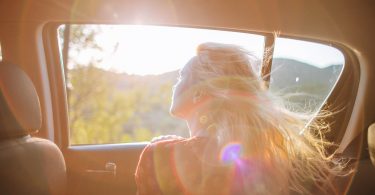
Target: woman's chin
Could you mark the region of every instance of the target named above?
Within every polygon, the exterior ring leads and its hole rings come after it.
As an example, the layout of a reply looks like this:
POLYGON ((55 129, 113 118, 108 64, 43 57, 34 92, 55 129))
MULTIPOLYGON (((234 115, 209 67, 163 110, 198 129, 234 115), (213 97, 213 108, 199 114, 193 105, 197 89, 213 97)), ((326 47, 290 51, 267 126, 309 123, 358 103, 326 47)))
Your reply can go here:
POLYGON ((176 110, 173 105, 172 105, 169 110, 169 112, 171 116, 179 118, 178 113, 177 111, 176 113, 176 110))
POLYGON ((183 119, 185 119, 186 118, 184 113, 178 110, 179 109, 174 109, 176 108, 172 106, 169 111, 170 115, 176 118, 183 119))
POLYGON ((181 119, 184 119, 183 116, 179 113, 172 110, 170 110, 170 115, 173 117, 181 119))

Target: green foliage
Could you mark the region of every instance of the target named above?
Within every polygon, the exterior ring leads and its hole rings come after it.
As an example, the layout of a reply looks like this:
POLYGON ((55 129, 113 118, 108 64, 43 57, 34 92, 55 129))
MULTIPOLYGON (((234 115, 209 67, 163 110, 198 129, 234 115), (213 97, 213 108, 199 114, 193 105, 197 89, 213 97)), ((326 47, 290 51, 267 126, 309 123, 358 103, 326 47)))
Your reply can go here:
POLYGON ((178 134, 186 137, 188 132, 182 121, 175 119, 170 116, 168 111, 170 103, 172 81, 155 86, 155 80, 150 80, 147 75, 139 78, 150 81, 138 85, 122 86, 124 79, 128 80, 129 76, 100 69, 91 64, 87 66, 77 66, 69 71, 68 77, 70 82, 69 108, 69 112, 71 135, 71 144, 93 144, 147 141, 158 135, 165 134, 178 134))
POLYGON ((108 75, 103 74, 103 71, 91 65, 86 67, 79 67, 69 71, 69 78, 71 85, 69 100, 69 113, 71 133, 71 143, 105 143, 120 142, 121 140, 122 123, 127 121, 132 116, 134 108, 134 97, 116 90, 112 87, 115 83, 116 80, 108 75))
POLYGON ((69 108, 70 140, 70 144, 97 144, 142 141, 147 141, 158 135, 165 134, 177 134, 185 136, 188 134, 187 128, 183 122, 169 116, 169 109, 171 93, 171 88, 174 82, 170 79, 161 83, 151 77, 134 78, 129 75, 115 73, 98 68, 101 61, 100 56, 93 56, 88 64, 83 64, 77 60, 77 56, 81 55, 85 52, 91 52, 91 54, 96 54, 102 52, 102 47, 96 43, 95 38, 102 31, 101 26, 79 25, 72 25, 59 28, 59 36, 62 44, 64 40, 64 31, 69 30, 69 62, 65 66, 69 108))

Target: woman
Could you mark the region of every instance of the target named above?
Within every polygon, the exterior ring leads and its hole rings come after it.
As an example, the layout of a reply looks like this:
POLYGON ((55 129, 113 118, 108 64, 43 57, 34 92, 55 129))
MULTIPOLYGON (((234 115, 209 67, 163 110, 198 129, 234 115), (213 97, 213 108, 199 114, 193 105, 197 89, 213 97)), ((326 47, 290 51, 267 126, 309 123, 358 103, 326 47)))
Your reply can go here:
POLYGON ((196 56, 187 63, 180 72, 180 77, 173 91, 173 101, 170 110, 171 114, 186 121, 190 130, 190 138, 170 137, 152 143, 145 148, 141 156, 136 172, 136 180, 139 194, 316 194, 337 194, 332 177, 343 174, 343 166, 326 154, 325 147, 330 144, 323 139, 323 133, 329 130, 329 126, 321 122, 311 121, 306 127, 309 117, 301 114, 291 112, 282 107, 282 103, 271 95, 255 72, 252 67, 256 59, 243 49, 233 45, 213 43, 204 43, 198 47, 196 56))

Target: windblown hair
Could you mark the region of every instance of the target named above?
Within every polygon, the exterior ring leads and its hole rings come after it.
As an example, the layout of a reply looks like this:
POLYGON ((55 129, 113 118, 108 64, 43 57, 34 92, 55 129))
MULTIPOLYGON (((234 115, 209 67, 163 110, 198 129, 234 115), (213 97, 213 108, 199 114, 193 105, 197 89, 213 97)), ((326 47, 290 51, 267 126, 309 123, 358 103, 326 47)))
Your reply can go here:
MULTIPOLYGON (((263 176, 259 176, 256 182, 249 182, 245 190, 247 194, 287 194, 291 192, 301 194, 337 194, 333 180, 337 176, 344 175, 345 163, 336 159, 334 154, 327 153, 327 148, 335 145, 325 140, 325 134, 331 129, 324 119, 331 114, 326 111, 319 114, 311 113, 296 113, 286 109, 281 99, 271 94, 260 76, 253 70, 257 60, 255 56, 238 46, 214 43, 203 43, 197 49, 196 63, 192 66, 191 75, 198 84, 194 88, 203 91, 204 95, 212 97, 210 101, 205 105, 210 111, 207 115, 209 123, 207 129, 215 140, 218 150, 229 143, 239 143, 242 148, 242 155, 248 159, 255 159, 255 168, 263 173, 263 176)), ((207 173, 207 178, 211 174, 207 173)))

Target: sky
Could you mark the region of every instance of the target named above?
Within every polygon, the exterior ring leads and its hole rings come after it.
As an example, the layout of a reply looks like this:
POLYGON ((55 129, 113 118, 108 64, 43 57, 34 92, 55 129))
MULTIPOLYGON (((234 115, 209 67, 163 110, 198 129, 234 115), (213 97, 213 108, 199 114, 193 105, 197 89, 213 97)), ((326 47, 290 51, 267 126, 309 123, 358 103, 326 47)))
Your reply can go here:
MULTIPOLYGON (((215 42, 233 44, 239 45, 252 53, 260 59, 263 54, 264 40, 263 36, 259 35, 244 33, 214 30, 174 27, 131 25, 106 25, 102 27, 102 33, 96 36, 95 41, 104 49, 100 53, 92 51, 81 51, 69 56, 80 63, 86 63, 92 58, 101 58, 102 60, 99 67, 121 73, 125 72, 129 74, 145 75, 154 74, 159 74, 176 70, 181 68, 189 59, 195 55, 196 48, 200 43, 209 42, 215 42)), ((324 45, 309 42, 278 38, 275 45, 275 50, 274 57, 290 58, 314 65, 321 68, 334 64, 344 64, 344 58, 340 51, 332 47, 324 45)))

